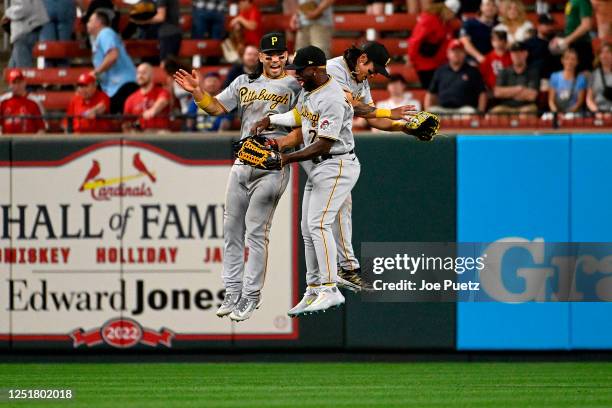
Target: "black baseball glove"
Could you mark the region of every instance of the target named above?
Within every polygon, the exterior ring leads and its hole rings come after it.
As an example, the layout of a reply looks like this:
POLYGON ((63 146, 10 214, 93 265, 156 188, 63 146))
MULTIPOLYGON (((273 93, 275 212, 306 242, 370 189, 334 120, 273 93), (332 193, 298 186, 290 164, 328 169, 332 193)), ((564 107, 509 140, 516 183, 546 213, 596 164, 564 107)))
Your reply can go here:
POLYGON ((405 132, 416 137, 417 138, 422 141, 431 141, 439 131, 440 124, 440 120, 438 116, 429 112, 423 111, 419 112, 405 124, 405 132))

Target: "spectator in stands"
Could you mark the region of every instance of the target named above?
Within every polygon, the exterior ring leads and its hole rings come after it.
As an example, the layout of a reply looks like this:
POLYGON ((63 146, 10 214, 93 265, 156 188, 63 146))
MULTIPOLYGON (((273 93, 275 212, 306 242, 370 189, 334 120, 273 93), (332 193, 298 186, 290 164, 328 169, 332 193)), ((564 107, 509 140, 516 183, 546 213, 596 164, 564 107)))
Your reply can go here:
POLYGON ((562 59, 563 70, 552 74, 549 84, 548 101, 549 108, 551 112, 578 112, 582 110, 584 105, 586 94, 587 85, 587 80, 582 73, 577 73, 576 69, 578 65, 578 57, 576 51, 572 48, 567 48, 563 54, 562 59))
POLYGON ((420 14, 416 24, 409 39, 408 53, 410 60, 418 75, 422 88, 428 89, 430 83, 436 69, 446 62, 447 48, 449 42, 453 36, 453 28, 451 22, 460 7, 459 0, 444 0, 446 1, 435 0, 428 9, 420 14))
MULTIPOLYGON (((189 108, 187 113, 189 117, 187 121, 187 128, 192 131, 213 132, 217 132, 230 129, 232 121, 232 115, 228 114, 216 116, 209 115, 203 110, 198 108, 192 98, 189 108)), ((200 77, 200 88, 202 89, 212 96, 215 96, 221 92, 221 78, 219 74, 215 72, 212 72, 200 77)))
POLYGON ((192 98, 191 94, 184 90, 181 86, 177 84, 173 77, 175 73, 181 69, 188 71, 191 69, 182 65, 175 58, 172 58, 162 61, 161 66, 165 73, 164 87, 165 87, 172 97, 171 110, 178 109, 181 114, 186 114, 192 98))
POLYGON ((512 63, 509 51, 507 45, 507 33, 504 31, 493 31, 491 37, 491 41, 493 49, 484 58, 479 67, 484 81, 490 91, 495 87, 497 77, 502 69, 509 67, 512 63))
POLYGON ((538 96, 539 86, 539 76, 537 70, 532 68, 527 65, 528 52, 524 44, 520 42, 516 42, 509 47, 512 61, 511 66, 501 71, 497 78, 497 82, 494 91, 494 96, 500 101, 500 105, 495 107, 490 111, 493 113, 533 113, 537 112, 537 108, 536 101, 538 96))
POLYGON ((599 38, 604 39, 608 39, 612 37, 612 1, 608 0, 592 0, 592 3, 597 23, 598 34, 599 38))
POLYGON ((481 74, 477 69, 466 62, 466 53, 461 40, 455 39, 449 43, 447 54, 449 63, 437 68, 425 98, 425 109, 432 112, 443 113, 460 113, 467 114, 486 111, 487 101, 486 89, 481 74))
POLYGON ((497 25, 497 7, 494 0, 483 0, 480 6, 480 11, 477 18, 470 18, 464 21, 461 32, 460 37, 467 53, 480 64, 484 61, 486 55, 491 52, 492 48, 491 43, 491 33, 494 26, 497 25))
POLYGON ((171 95, 167 90, 160 86, 154 84, 153 79, 153 67, 148 63, 143 63, 138 66, 136 76, 139 89, 128 98, 125 103, 124 113, 126 120, 122 126, 123 131, 127 132, 135 130, 164 129, 169 129, 170 120, 169 122, 171 95), (136 116, 138 120, 134 120, 136 116))
POLYGON ((295 49, 299 49, 309 45, 313 45, 323 50, 328 58, 331 57, 331 46, 333 30, 333 13, 332 6, 335 0, 298 0, 298 13, 293 17, 290 25, 293 29, 297 29, 295 49))
POLYGON ((371 15, 376 15, 393 14, 394 5, 392 0, 367 0, 366 14, 371 15))
POLYGON ((238 51, 240 55, 244 51, 244 47, 248 45, 258 46, 263 33, 262 22, 262 16, 257 6, 253 4, 253 0, 239 0, 239 15, 233 18, 229 23, 230 30, 235 33, 237 37, 241 37, 243 47, 239 47, 238 51))
POLYGON ((125 101, 138 87, 135 82, 136 74, 133 62, 127 53, 121 39, 115 31, 109 27, 110 20, 107 14, 99 9, 92 14, 87 24, 88 33, 95 39, 92 45, 94 71, 91 73, 99 79, 101 88, 111 99, 111 113, 122 113, 125 101))
POLYGON ((76 16, 76 7, 75 0, 44 0, 44 4, 50 21, 44 25, 40 34, 40 41, 67 41, 71 39, 74 28, 74 23, 76 16))
POLYGON ((91 16, 95 11, 100 10, 107 14, 108 18, 111 22, 110 26, 117 32, 119 32, 120 13, 115 6, 112 0, 92 0, 89 3, 88 0, 77 0, 79 5, 80 9, 85 11, 81 18, 81 21, 84 26, 86 26, 91 16))
POLYGON ((255 46, 250 45, 246 46, 242 55, 242 60, 241 64, 237 64, 233 65, 226 78, 223 84, 223 90, 235 79, 239 76, 245 74, 251 74, 257 70, 259 63, 259 49, 255 46))
POLYGON ((578 55, 579 61, 578 71, 592 70, 594 57, 590 36, 589 34, 592 28, 592 20, 593 12, 590 0, 568 0, 565 10, 566 17, 565 22, 564 37, 553 38, 550 45, 552 53, 560 54, 571 45, 576 51, 578 55))
POLYGON ((408 14, 417 15, 423 12, 424 12, 430 8, 432 1, 433 0, 406 0, 406 6, 407 12, 408 14))
POLYGON ((516 42, 523 42, 531 36, 533 32, 533 25, 527 18, 524 5, 521 0, 507 0, 505 15, 499 19, 502 22, 493 28, 497 31, 506 31, 507 33, 508 43, 511 45, 516 42))
POLYGON ((192 26, 191 39, 202 39, 207 38, 220 40, 223 39, 225 28, 225 16, 228 11, 228 0, 192 0, 192 26))
POLYGON ((159 39, 160 51, 160 57, 158 62, 170 57, 178 57, 182 38, 182 31, 179 25, 180 9, 179 0, 157 0, 157 12, 151 19, 142 21, 133 19, 130 21, 142 27, 141 38, 146 39, 159 39))
POLYGON ((608 43, 603 43, 600 49, 599 56, 600 66, 595 70, 591 76, 591 81, 590 86, 587 92, 587 105, 590 111, 595 112, 612 112, 612 44, 608 43))
POLYGON ((42 27, 49 21, 49 17, 41 0, 13 0, 10 7, 6 9, 2 24, 10 20, 10 42, 12 46, 12 50, 8 66, 12 68, 15 67, 33 67, 32 51, 35 44, 38 40, 42 27))
POLYGON ((28 94, 26 88, 26 82, 22 71, 18 69, 12 69, 8 75, 8 79, 10 91, 0 97, 0 125, 3 134, 36 133, 41 133, 45 131, 46 125, 42 117, 44 111, 39 102, 28 94))
MULTIPOLYGON (((415 110, 419 111, 422 109, 420 101, 414 98, 412 93, 407 90, 407 83, 405 78, 400 74, 391 74, 387 86, 387 90, 390 98, 376 102, 376 107, 380 109, 393 109, 402 106, 413 105, 415 110)), ((366 119, 358 117, 354 117, 354 127, 363 128, 369 127, 366 119)), ((377 129, 373 129, 373 131, 380 131, 377 129)))
POLYGON ((108 119, 100 118, 101 115, 108 115, 110 112, 110 98, 102 91, 97 88, 96 78, 89 73, 84 73, 79 76, 77 83, 77 89, 75 94, 71 99, 66 113, 67 117, 64 121, 64 128, 69 131, 69 121, 72 121, 72 133, 87 133, 104 132, 109 131, 110 128, 108 119))
POLYGON ((559 57, 552 55, 549 49, 550 41, 554 38, 555 34, 554 20, 549 14, 541 14, 538 18, 537 33, 529 38, 525 43, 529 55, 527 64, 531 67, 539 71, 540 79, 548 80, 553 72, 562 69, 559 57))

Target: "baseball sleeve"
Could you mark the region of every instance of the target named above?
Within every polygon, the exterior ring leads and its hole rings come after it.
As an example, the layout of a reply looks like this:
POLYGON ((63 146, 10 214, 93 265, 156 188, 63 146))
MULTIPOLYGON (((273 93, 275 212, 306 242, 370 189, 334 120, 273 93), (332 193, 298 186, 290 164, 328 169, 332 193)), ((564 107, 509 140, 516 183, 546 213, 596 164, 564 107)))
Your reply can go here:
POLYGON ((215 98, 224 108, 228 113, 235 109, 239 106, 239 90, 241 85, 245 80, 247 78, 246 75, 241 75, 231 82, 229 86, 220 93, 215 98))

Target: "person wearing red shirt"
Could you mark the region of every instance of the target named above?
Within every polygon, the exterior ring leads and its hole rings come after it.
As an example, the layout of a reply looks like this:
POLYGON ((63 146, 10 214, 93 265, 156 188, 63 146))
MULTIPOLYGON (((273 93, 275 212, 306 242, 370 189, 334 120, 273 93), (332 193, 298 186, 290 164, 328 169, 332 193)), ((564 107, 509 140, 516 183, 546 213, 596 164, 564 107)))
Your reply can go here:
POLYGON ((9 72, 8 79, 10 91, 0 97, 0 124, 3 134, 34 133, 40 133, 46 131, 46 124, 42 117, 44 110, 37 100, 28 95, 26 88, 26 82, 22 71, 17 68, 9 72))
POLYGON ((240 12, 239 15, 232 19, 229 23, 231 30, 242 30, 243 35, 244 45, 249 45, 258 46, 263 33, 262 26, 262 17, 258 8, 253 4, 252 0, 239 0, 239 8, 240 12))
POLYGON ((503 69, 509 67, 512 63, 511 57, 507 47, 507 33, 504 31, 492 31, 491 40, 493 50, 486 54, 484 59, 479 66, 483 78, 488 89, 492 90, 495 86, 498 73, 503 69))
POLYGON ((109 114, 110 110, 110 98, 102 91, 97 88, 96 78, 88 72, 80 75, 77 81, 77 90, 70 102, 66 113, 68 117, 64 121, 64 126, 67 130, 68 120, 72 119, 72 127, 73 133, 84 133, 105 132, 110 129, 109 120, 97 118, 101 115, 109 114))
POLYGON ((156 86, 153 82, 153 69, 151 65, 147 63, 142 63, 137 67, 136 78, 140 89, 129 96, 125 104, 124 113, 128 121, 123 123, 122 129, 126 132, 137 129, 143 130, 148 129, 168 129, 170 124, 169 118, 171 95, 167 90, 160 86, 156 86), (138 121, 134 121, 135 116, 139 117, 138 121))
POLYGON ((460 7, 460 0, 434 0, 427 11, 421 13, 418 17, 417 22, 408 41, 408 54, 411 62, 417 73, 422 87, 428 89, 434 73, 436 69, 446 63, 447 46, 453 35, 454 28, 452 22, 460 7))

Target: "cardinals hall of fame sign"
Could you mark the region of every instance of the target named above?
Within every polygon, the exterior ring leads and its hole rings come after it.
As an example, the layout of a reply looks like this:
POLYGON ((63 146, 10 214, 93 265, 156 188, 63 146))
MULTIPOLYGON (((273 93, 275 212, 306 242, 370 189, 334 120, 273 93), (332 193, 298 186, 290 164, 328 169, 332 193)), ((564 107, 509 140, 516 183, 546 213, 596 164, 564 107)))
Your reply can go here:
POLYGON ((0 167, 0 187, 3 191, 0 216, 0 302, 0 336, 6 340, 11 332, 13 341, 33 338, 69 342, 75 347, 92 347, 104 343, 121 348, 141 344, 148 346, 171 347, 182 340, 293 339, 297 337, 297 325, 286 319, 286 312, 295 302, 297 203, 297 172, 279 204, 271 228, 267 277, 263 293, 264 305, 251 319, 238 326, 214 314, 222 299, 223 221, 225 186, 231 166, 231 160, 186 159, 147 143, 125 140, 94 144, 59 160, 18 162, 0 167))

